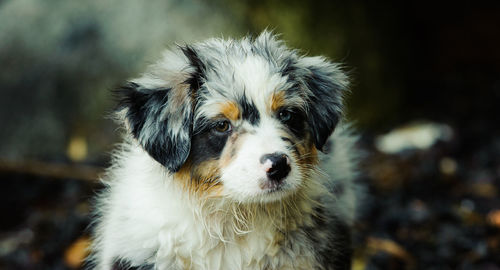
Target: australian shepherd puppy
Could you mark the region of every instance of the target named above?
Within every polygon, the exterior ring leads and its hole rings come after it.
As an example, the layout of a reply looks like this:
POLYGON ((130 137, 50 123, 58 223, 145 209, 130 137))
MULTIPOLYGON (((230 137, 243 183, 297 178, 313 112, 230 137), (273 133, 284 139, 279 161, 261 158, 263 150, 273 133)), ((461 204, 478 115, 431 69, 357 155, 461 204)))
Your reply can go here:
POLYGON ((118 91, 122 98, 118 116, 126 128, 125 142, 114 155, 113 164, 104 179, 107 187, 98 199, 95 232, 90 264, 97 269, 349 269, 351 257, 350 233, 356 207, 356 151, 353 146, 355 138, 342 123, 342 97, 348 85, 348 79, 339 66, 322 57, 306 57, 289 48, 267 31, 257 37, 234 40, 213 39, 191 45, 179 46, 165 52, 162 58, 137 79, 132 80, 118 91))

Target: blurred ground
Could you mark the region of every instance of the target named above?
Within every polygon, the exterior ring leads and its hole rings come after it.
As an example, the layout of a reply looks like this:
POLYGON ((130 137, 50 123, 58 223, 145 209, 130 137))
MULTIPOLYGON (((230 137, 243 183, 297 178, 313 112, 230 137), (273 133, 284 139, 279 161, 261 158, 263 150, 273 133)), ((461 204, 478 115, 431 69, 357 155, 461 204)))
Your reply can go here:
POLYGON ((366 181, 369 187, 369 197, 365 204, 367 208, 357 227, 361 233, 356 251, 358 255, 357 269, 500 269, 500 199, 498 195, 500 184, 500 138, 482 141, 480 147, 469 153, 463 153, 462 149, 466 143, 458 133, 447 141, 439 140, 431 147, 425 150, 409 149, 390 155, 379 152, 370 143, 370 138, 365 138, 364 145, 373 150, 366 164, 366 181))
POLYGON ((321 54, 344 63, 352 78, 352 94, 347 98, 349 119, 354 120, 362 136, 361 145, 369 154, 364 166, 363 182, 368 188, 366 207, 357 226, 355 269, 499 269, 500 247, 500 120, 500 34, 500 2, 447 3, 432 1, 374 1, 228 0, 152 0, 145 3, 128 0, 70 2, 62 0, 0 0, 0 210, 0 269, 79 269, 87 239, 91 198, 102 187, 92 179, 108 165, 109 153, 117 139, 117 127, 107 117, 115 105, 110 90, 137 73, 159 56, 165 46, 221 35, 239 37, 246 33, 255 34, 266 28, 274 29, 290 45, 310 54, 321 54), (425 143, 425 128, 400 127, 423 120, 447 127, 448 133, 425 143), (403 137, 384 135, 397 127, 408 132, 403 137))

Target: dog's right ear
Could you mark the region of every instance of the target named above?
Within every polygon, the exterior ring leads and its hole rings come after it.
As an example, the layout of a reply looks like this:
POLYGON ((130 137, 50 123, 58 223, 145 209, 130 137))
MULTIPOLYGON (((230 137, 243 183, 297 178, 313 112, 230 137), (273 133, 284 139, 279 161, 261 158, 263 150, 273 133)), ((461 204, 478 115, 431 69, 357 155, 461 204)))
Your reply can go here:
POLYGON ((193 109, 196 102, 196 92, 202 83, 204 69, 194 49, 190 47, 184 47, 177 51, 168 51, 160 62, 150 67, 149 73, 140 78, 128 83, 117 91, 120 96, 119 115, 124 122, 127 129, 143 148, 148 152, 150 156, 163 165, 171 172, 177 172, 188 158, 191 146, 193 114, 193 109))

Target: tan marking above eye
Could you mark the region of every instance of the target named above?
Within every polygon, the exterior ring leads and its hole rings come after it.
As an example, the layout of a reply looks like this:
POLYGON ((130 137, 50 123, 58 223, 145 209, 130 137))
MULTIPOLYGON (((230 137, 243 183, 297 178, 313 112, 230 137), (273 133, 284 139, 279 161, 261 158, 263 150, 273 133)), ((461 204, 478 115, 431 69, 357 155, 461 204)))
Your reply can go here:
POLYGON ((220 108, 221 114, 225 116, 226 118, 231 120, 234 121, 239 119, 240 115, 240 111, 238 105, 234 102, 225 102, 227 103, 222 103, 220 104, 220 108))
POLYGON ((272 112, 275 112, 285 105, 285 93, 284 91, 280 91, 272 94, 271 98, 271 102, 270 107, 272 112))

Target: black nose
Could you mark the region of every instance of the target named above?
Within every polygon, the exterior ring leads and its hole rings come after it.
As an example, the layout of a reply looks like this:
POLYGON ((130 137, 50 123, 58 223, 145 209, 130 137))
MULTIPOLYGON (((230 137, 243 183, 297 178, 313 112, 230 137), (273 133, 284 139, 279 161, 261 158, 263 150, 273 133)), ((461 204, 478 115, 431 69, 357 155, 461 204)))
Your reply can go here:
POLYGON ((268 178, 272 180, 279 181, 286 177, 290 171, 291 169, 289 163, 289 159, 287 155, 283 153, 279 153, 278 152, 264 155, 260 158, 260 162, 263 164, 267 162, 268 159, 271 163, 271 166, 266 172, 268 178))

